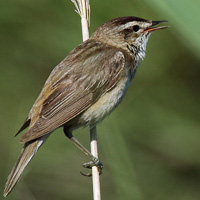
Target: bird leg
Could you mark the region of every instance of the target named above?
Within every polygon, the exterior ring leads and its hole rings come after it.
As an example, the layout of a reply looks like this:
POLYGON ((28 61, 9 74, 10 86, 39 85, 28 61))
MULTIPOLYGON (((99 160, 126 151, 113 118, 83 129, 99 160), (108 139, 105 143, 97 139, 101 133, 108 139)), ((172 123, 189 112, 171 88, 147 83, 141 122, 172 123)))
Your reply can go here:
MULTIPOLYGON (((82 166, 85 168, 92 169, 93 166, 96 166, 98 169, 100 175, 102 174, 103 166, 103 165, 98 158, 94 156, 79 142, 72 134, 72 132, 68 132, 70 131, 66 128, 68 127, 64 127, 64 132, 67 137, 82 151, 92 160, 88 162, 83 164, 82 166)), ((93 175, 91 173, 85 174, 81 172, 82 175, 90 177, 93 175)))

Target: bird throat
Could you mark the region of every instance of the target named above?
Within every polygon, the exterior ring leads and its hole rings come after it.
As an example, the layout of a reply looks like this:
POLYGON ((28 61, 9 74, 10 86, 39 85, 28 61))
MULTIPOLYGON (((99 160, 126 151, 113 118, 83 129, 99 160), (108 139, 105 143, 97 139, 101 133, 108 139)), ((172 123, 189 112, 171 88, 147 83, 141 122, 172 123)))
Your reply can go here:
POLYGON ((127 47, 130 52, 135 55, 136 59, 141 59, 143 60, 145 58, 146 54, 146 48, 147 44, 150 34, 146 35, 142 35, 144 36, 138 38, 136 42, 133 44, 128 44, 127 47))

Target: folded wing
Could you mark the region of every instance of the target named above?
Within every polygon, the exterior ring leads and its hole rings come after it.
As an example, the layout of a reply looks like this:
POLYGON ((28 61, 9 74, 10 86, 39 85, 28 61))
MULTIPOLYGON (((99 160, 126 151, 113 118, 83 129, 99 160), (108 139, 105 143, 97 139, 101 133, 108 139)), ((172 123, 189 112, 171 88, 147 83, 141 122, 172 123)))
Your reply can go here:
POLYGON ((70 53, 52 72, 44 85, 43 89, 30 112, 28 117, 31 121, 30 125, 28 129, 21 138, 21 142, 27 142, 40 137, 48 133, 65 124, 83 112, 96 102, 98 99, 116 85, 123 73, 125 65, 125 57, 122 52, 112 47, 93 40, 88 40, 70 53))

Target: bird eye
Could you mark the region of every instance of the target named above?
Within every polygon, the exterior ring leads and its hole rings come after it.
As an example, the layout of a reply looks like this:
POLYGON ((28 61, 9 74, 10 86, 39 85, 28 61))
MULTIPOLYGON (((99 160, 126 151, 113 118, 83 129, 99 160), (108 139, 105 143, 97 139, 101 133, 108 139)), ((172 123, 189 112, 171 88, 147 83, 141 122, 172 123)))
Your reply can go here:
POLYGON ((137 25, 135 25, 132 27, 134 32, 139 32, 137 31, 141 28, 137 25))

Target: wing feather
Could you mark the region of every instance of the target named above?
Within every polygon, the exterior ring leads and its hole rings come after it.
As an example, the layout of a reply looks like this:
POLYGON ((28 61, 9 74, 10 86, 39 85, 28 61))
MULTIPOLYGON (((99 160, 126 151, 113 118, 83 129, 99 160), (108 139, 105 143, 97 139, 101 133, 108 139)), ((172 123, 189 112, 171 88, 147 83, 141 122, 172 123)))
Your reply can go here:
POLYGON ((29 129, 24 134, 21 139, 21 142, 27 142, 42 136, 65 124, 83 112, 96 102, 99 98, 115 86, 123 73, 125 65, 125 55, 120 51, 112 47, 99 42, 96 42, 92 40, 88 40, 70 53, 52 72, 46 82, 41 93, 30 111, 29 118, 31 118, 31 123, 29 129))

